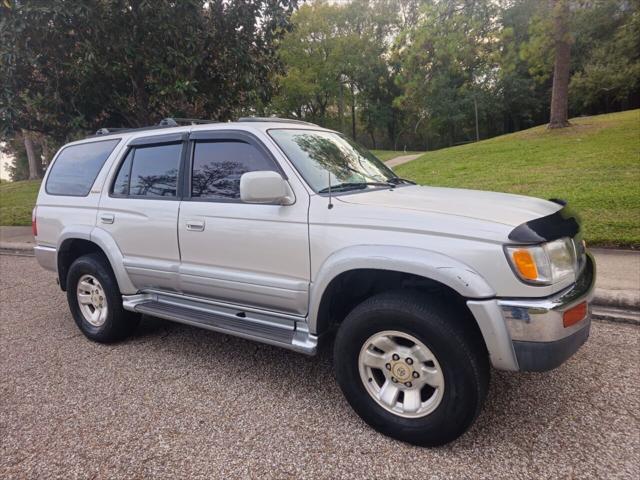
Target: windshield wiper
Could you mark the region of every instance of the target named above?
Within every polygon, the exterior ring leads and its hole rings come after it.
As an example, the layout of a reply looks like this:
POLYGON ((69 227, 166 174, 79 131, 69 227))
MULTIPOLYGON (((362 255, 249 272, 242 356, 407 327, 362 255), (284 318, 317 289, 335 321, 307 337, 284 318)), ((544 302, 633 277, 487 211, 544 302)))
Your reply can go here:
POLYGON ((387 180, 387 182, 396 185, 402 183, 416 185, 416 182, 414 182, 410 180, 399 177, 393 177, 387 180))
POLYGON ((388 182, 345 182, 321 189, 317 193, 327 193, 337 191, 343 191, 353 189, 363 189, 369 186, 380 186, 392 188, 396 186, 392 183, 388 182))

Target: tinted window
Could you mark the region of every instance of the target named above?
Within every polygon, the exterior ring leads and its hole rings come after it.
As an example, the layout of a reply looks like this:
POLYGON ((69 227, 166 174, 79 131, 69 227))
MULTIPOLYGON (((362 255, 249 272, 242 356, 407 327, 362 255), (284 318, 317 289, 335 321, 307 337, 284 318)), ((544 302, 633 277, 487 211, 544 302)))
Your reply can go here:
POLYGON ((117 176, 113 186, 112 192, 117 195, 128 195, 129 191, 129 180, 130 176, 131 166, 133 155, 134 150, 132 148, 128 153, 125 159, 121 165, 117 176))
POLYGON ((116 139, 81 144, 65 147, 58 156, 51 168, 46 185, 46 192, 54 195, 87 196, 104 163, 120 140, 116 139))
POLYGON ((182 144, 171 144, 158 146, 135 148, 131 173, 129 195, 152 197, 175 197, 182 144))
POLYGON ((191 183, 192 197, 201 198, 240 199, 239 187, 241 175, 246 172, 266 170, 275 171, 274 164, 252 145, 238 141, 217 141, 213 142, 197 142, 195 146, 191 183))

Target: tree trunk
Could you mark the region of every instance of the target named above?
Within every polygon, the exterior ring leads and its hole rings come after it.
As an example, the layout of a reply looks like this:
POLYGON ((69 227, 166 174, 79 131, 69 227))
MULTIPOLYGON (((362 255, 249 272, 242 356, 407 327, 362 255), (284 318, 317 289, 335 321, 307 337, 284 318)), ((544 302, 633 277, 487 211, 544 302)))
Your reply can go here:
POLYGON ((48 167, 51 160, 51 151, 48 138, 44 137, 42 143, 43 164, 43 168, 45 172, 48 167))
POLYGON ((29 174, 29 180, 31 180, 39 178, 38 160, 36 157, 33 141, 31 134, 32 133, 28 131, 23 129, 22 131, 25 148, 28 160, 29 174))
POLYGON ((553 20, 554 24, 555 55, 550 120, 548 128, 561 128, 569 126, 568 117, 568 91, 570 75, 570 57, 571 41, 568 22, 569 22, 569 4, 568 0, 553 0, 552 7, 553 20))

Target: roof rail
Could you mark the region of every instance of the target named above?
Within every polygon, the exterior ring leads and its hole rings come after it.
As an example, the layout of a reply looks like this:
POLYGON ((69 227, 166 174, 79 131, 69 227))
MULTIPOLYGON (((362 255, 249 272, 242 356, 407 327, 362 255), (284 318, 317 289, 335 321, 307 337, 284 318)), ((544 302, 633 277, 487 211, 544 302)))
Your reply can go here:
POLYGON ((126 132, 150 130, 173 127, 184 125, 206 124, 211 123, 218 123, 214 120, 210 120, 185 118, 173 118, 169 117, 163 119, 156 125, 134 128, 122 128, 104 127, 97 130, 94 136, 110 135, 110 134, 126 132))
POLYGON ((242 117, 238 119, 238 122, 266 122, 283 123, 287 123, 302 124, 312 126, 318 126, 316 124, 300 120, 294 119, 290 119, 275 117, 242 117))
POLYGON ((168 117, 160 121, 159 126, 167 126, 174 127, 182 125, 209 124, 210 123, 219 123, 215 120, 214 120, 186 118, 168 117))
POLYGON ((132 129, 126 128, 111 128, 113 127, 108 128, 104 127, 106 128, 101 128, 96 131, 95 135, 107 135, 113 133, 125 131, 129 130, 133 130, 132 129))

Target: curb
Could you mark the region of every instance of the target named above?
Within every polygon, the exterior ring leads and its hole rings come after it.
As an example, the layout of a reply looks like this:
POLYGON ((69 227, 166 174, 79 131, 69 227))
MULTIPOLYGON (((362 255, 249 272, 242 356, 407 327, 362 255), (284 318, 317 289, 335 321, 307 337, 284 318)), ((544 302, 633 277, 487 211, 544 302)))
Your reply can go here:
POLYGON ((0 254, 10 255, 29 256, 34 256, 34 245, 30 243, 20 242, 12 242, 0 241, 0 254))
POLYGON ((592 319, 596 321, 602 321, 611 323, 626 324, 640 326, 640 310, 631 310, 603 307, 594 305, 592 312, 592 319))
POLYGON ((634 292, 627 290, 613 290, 596 288, 593 303, 600 306, 624 310, 640 310, 640 292, 634 292))

